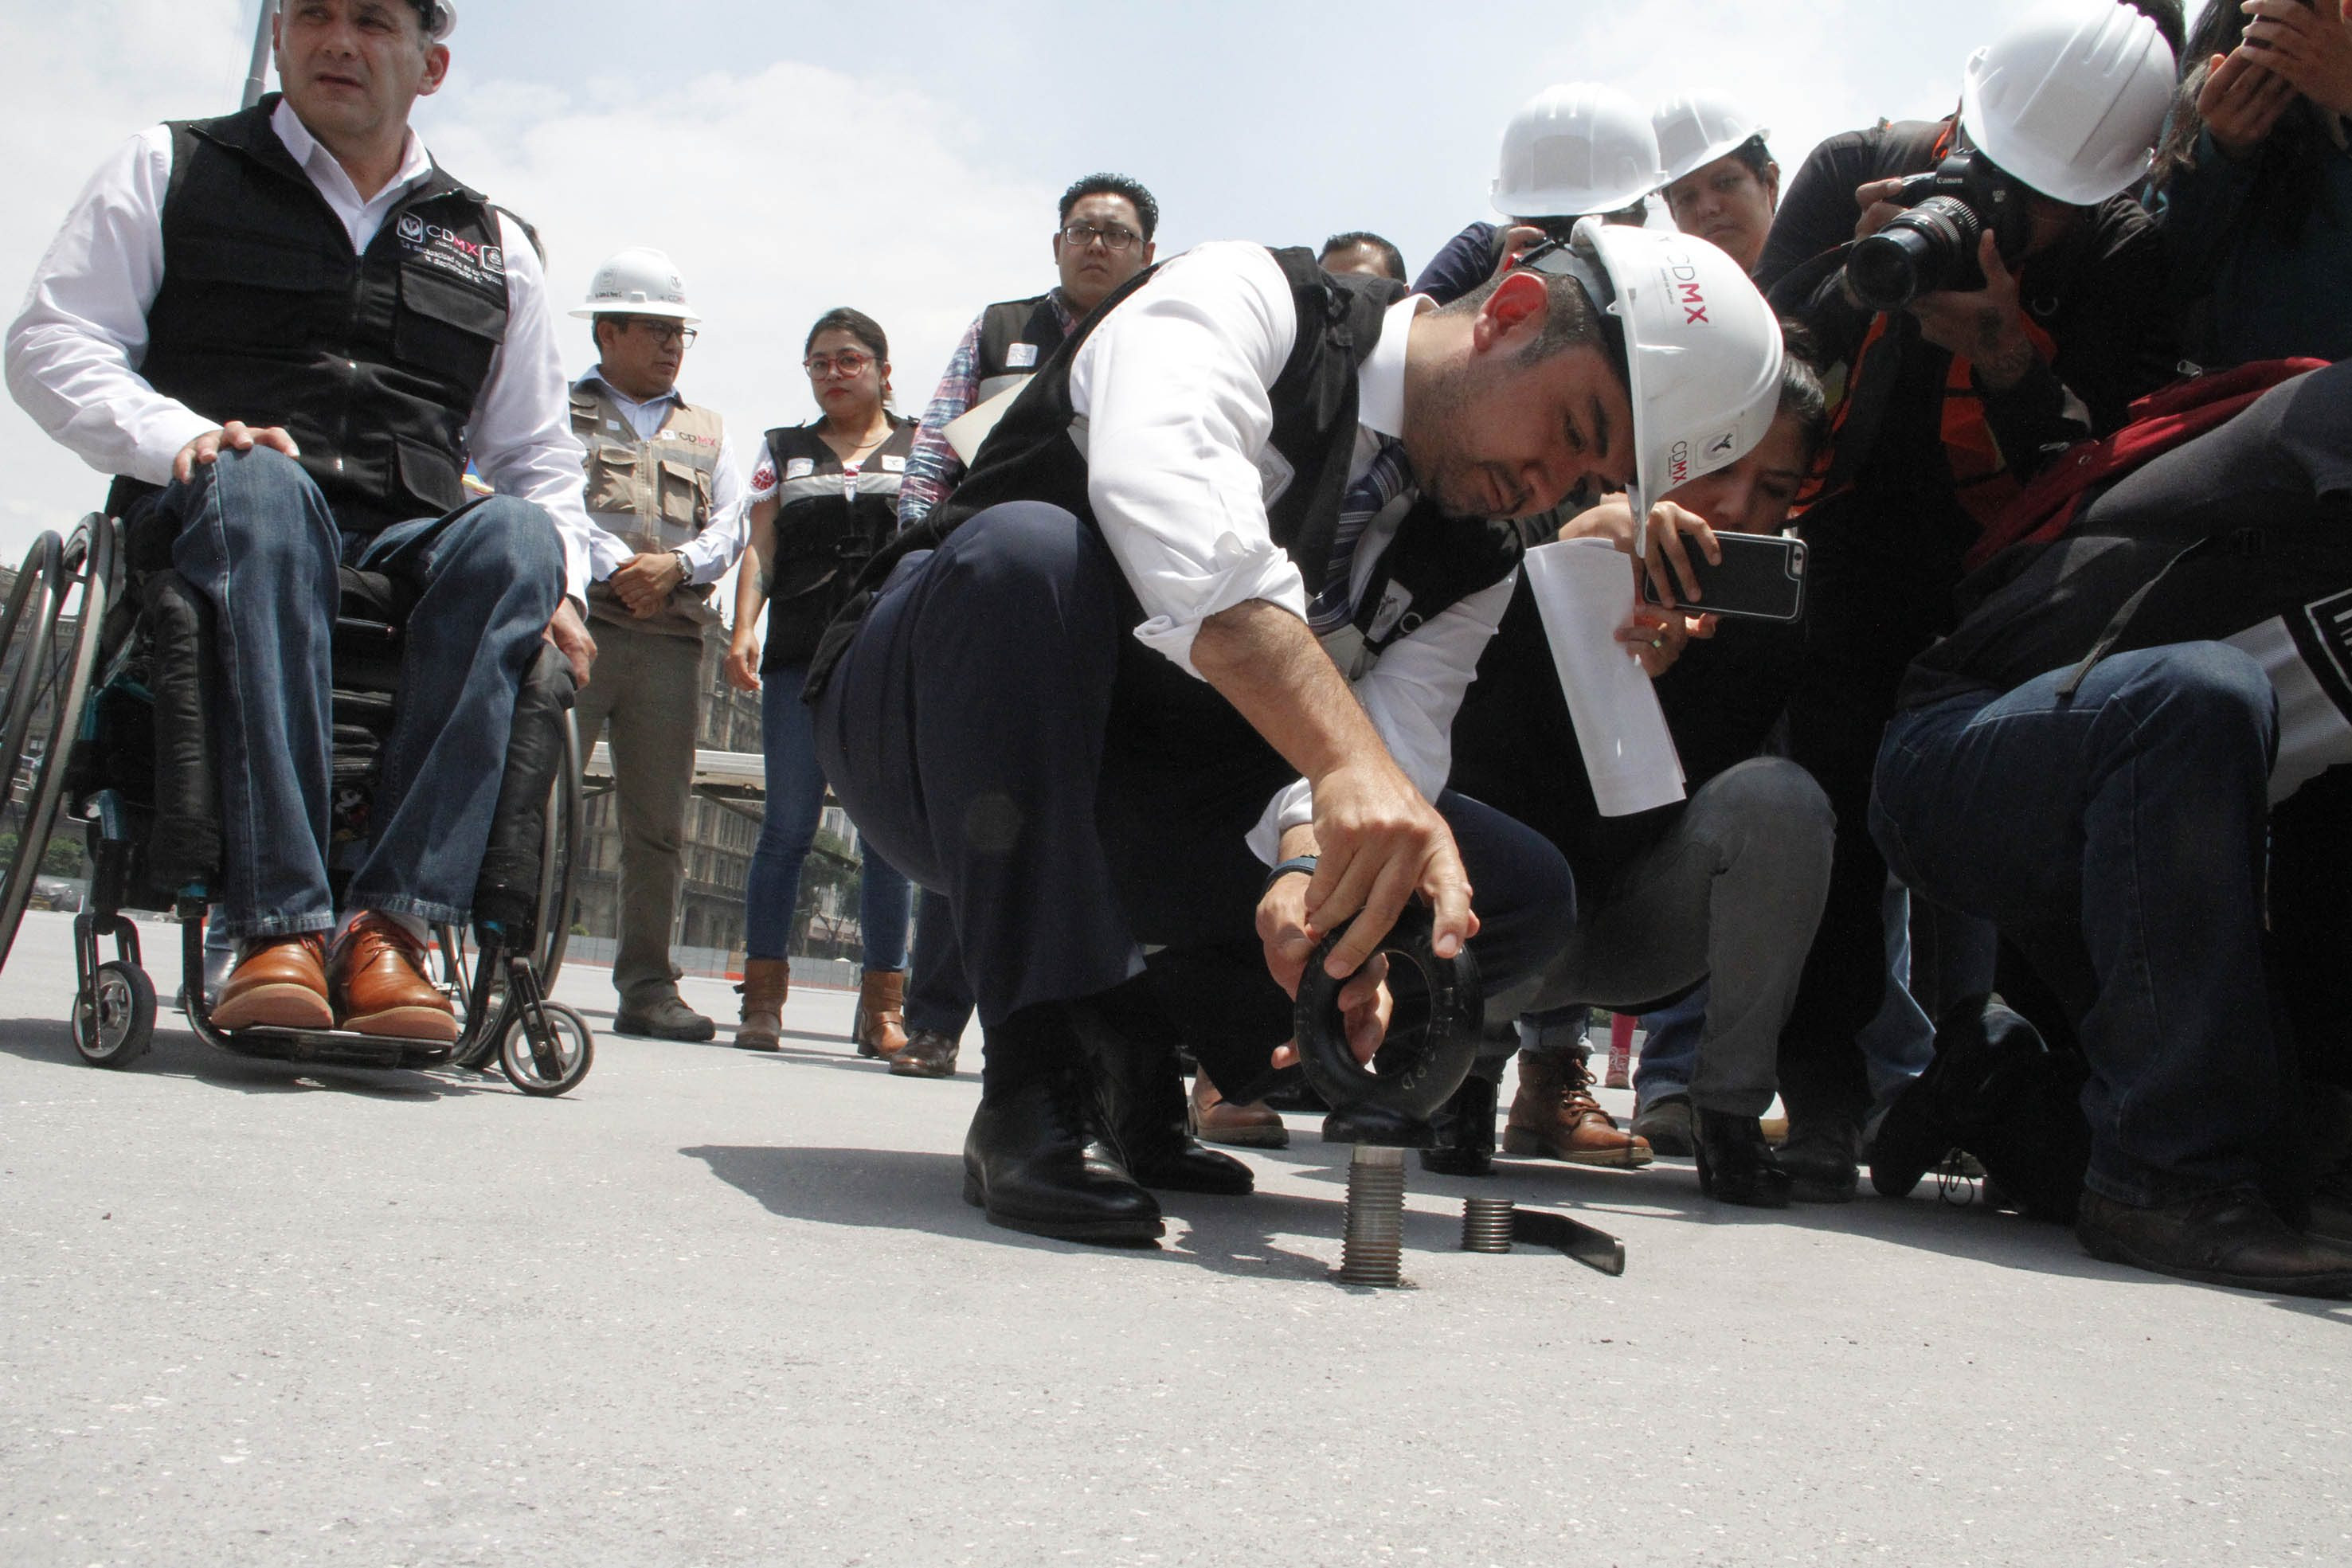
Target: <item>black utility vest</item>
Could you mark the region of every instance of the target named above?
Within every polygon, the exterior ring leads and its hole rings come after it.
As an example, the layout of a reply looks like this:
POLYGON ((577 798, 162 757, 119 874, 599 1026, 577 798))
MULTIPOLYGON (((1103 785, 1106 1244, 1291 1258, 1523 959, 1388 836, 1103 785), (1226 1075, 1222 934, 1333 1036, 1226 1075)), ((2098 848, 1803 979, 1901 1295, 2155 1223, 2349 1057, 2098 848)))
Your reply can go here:
MULTIPOLYGON (((1288 473, 1266 506, 1271 538, 1292 558, 1311 597, 1325 580, 1358 434, 1358 370, 1378 341, 1385 312, 1406 290, 1393 280, 1325 274, 1309 249, 1292 247, 1272 252, 1291 287, 1299 326, 1293 350, 1269 392, 1275 421, 1261 468, 1288 473)), ((852 639, 873 593, 905 554, 935 547, 952 529, 988 507, 1016 500, 1046 502, 1093 524, 1086 459, 1069 435, 1076 416, 1068 387, 1071 361, 1096 326, 1153 275, 1154 268, 1128 282, 1078 325, 1013 402, 977 454, 971 471, 948 497, 877 556, 813 657, 806 694, 813 701, 852 639)), ((1521 557, 1517 532, 1509 524, 1445 518, 1426 500, 1413 507, 1374 571, 1351 622, 1356 649, 1372 655, 1459 600, 1507 577, 1521 557)))
POLYGON ((354 256, 346 229, 272 130, 273 94, 247 111, 217 120, 173 123, 173 165, 162 216, 165 275, 148 317, 150 345, 140 372, 150 384, 208 419, 285 427, 342 527, 362 533, 459 507, 467 456, 463 432, 508 327, 508 288, 498 215, 487 200, 437 169, 388 214, 364 256, 354 256))
POLYGON ((772 670, 804 664, 870 559, 896 532, 898 493, 919 423, 893 414, 891 435, 862 459, 856 481, 847 480, 841 460, 823 440, 814 423, 768 431, 764 462, 772 464, 778 476, 775 559, 768 564, 769 618, 761 668, 772 670))
POLYGON ((985 402, 1036 371, 1057 347, 1066 332, 1050 294, 992 305, 982 313, 975 373, 975 404, 985 402))

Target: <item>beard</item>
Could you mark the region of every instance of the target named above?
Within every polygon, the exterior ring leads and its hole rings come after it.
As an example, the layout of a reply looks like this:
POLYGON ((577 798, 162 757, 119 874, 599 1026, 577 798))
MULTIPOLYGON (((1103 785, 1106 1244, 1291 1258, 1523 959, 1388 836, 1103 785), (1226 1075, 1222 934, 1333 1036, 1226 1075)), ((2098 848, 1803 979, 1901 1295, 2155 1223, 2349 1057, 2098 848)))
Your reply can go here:
POLYGON ((1422 496, 1450 518, 1513 517, 1543 509, 1507 465, 1478 457, 1471 366, 1463 364, 1447 367, 1420 389, 1402 437, 1422 496))

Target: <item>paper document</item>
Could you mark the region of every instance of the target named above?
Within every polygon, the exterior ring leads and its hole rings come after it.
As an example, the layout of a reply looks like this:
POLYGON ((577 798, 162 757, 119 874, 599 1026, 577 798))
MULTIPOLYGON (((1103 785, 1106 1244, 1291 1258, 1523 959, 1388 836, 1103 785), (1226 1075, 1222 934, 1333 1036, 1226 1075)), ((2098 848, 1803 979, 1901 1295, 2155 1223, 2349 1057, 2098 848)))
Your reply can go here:
POLYGON ((1603 540, 1580 539, 1544 544, 1526 552, 1525 564, 1600 812, 1613 818, 1684 800, 1684 772, 1649 678, 1613 635, 1633 607, 1631 559, 1603 540))
POLYGON ((1028 379, 1025 375, 1011 387, 973 406, 941 428, 941 433, 960 460, 969 467, 985 440, 1013 400, 1025 386, 1028 379))

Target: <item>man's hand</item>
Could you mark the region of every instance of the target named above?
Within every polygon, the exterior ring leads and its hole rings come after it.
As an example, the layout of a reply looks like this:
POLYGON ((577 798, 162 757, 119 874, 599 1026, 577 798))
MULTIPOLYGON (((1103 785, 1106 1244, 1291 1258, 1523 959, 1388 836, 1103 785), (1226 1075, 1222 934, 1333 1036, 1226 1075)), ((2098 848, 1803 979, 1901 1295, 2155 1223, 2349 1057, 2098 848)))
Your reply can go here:
POLYGON ((191 479, 196 468, 212 465, 225 447, 238 452, 250 451, 257 444, 278 452, 290 458, 299 458, 299 448, 290 434, 280 426, 255 427, 232 420, 216 431, 204 433, 188 443, 174 456, 172 471, 174 480, 184 483, 191 479))
POLYGON ((1906 209, 1891 200, 1905 182, 1902 176, 1866 182, 1856 189, 1855 197, 1860 213, 1853 236, 1856 241, 1869 237, 1906 209))
POLYGON ((572 670, 576 688, 584 689, 589 684, 597 649, 572 601, 568 598, 559 605, 545 632, 546 640, 566 657, 572 670))
POLYGON ((1307 931, 1318 940, 1346 924, 1349 929, 1326 960, 1326 972, 1334 977, 1349 977, 1364 967, 1413 894, 1420 894, 1433 908, 1435 956, 1451 959, 1479 927, 1470 903, 1472 891, 1447 824, 1383 750, 1346 763, 1314 780, 1314 831, 1323 852, 1304 899, 1307 931))
POLYGON ((1923 339, 1970 361, 1979 379, 1989 390, 2006 391, 2022 380, 2034 360, 2034 350, 2024 330, 2017 280, 2001 261, 1995 235, 1987 232, 1980 239, 1978 260, 1987 281, 1983 288, 1971 291, 1945 290, 1919 296, 1906 308, 1920 323, 1923 339))
POLYGON ((1546 242, 1549 237, 1540 226, 1521 224, 1512 225, 1505 230, 1503 254, 1491 277, 1499 277, 1512 269, 1527 252, 1546 242))
POLYGON ((608 580, 614 591, 634 616, 644 620, 659 612, 673 590, 684 582, 687 573, 680 559, 672 552, 639 553, 614 571, 608 580))
POLYGON ((2243 160, 2254 154, 2296 95, 2295 85, 2268 68, 2271 52, 2240 47, 2228 55, 2211 56, 2195 105, 2217 147, 2231 160, 2243 160))
POLYGON ((1675 503, 1662 500, 1651 508, 1646 529, 1637 531, 1637 539, 1645 536, 1645 556, 1634 562, 1637 598, 1640 580, 1645 575, 1664 604, 1701 600, 1702 593, 1685 538, 1696 541, 1700 552, 1711 566, 1719 566, 1723 556, 1713 528, 1703 518, 1675 503))
POLYGON ((758 669, 759 651, 751 630, 745 627, 736 632, 723 664, 724 676, 730 685, 739 691, 757 694, 762 687, 758 669))
POLYGON ((2240 8, 2251 16, 2239 54, 2249 46, 2268 46, 2256 55, 2262 65, 2325 110, 2338 115, 2352 115, 2352 15, 2340 5, 2320 0, 2320 6, 2306 5, 2295 0, 2245 0, 2240 8), (2322 14, 2322 7, 2337 13, 2332 17, 2322 14))

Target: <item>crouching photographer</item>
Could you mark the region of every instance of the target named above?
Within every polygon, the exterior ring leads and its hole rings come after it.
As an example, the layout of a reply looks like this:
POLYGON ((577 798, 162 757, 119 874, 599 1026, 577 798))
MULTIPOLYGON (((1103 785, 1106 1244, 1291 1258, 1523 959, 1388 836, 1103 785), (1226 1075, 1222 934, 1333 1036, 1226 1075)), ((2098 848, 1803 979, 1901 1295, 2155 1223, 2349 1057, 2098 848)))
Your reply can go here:
POLYGON ((2073 0, 2042 8, 1969 59, 1958 114, 1833 137, 1815 150, 1791 183, 1758 272, 1779 309, 1807 325, 1831 367, 1832 439, 1815 466, 1799 528, 1810 549, 1807 655, 1790 704, 1790 753, 1827 791, 1840 824, 1829 903, 1781 1047, 1781 1086, 1792 1124, 1782 1163, 1821 1193, 1851 1193, 1855 1182, 1857 1126, 1870 1099, 1857 1036, 1882 1003, 1888 979, 1881 923, 1885 869, 1864 828, 1871 768, 1904 667, 1952 619, 1951 592, 1984 528, 2052 452, 2116 427, 2131 400, 2166 380, 2171 366, 2158 234, 2145 211, 2123 193, 2145 173, 2171 91, 2172 56, 2153 21, 2117 0, 2073 0))
POLYGON ((2352 1296, 2352 1230, 2341 1149, 2321 1149, 2313 1108, 2340 1104, 2346 1078, 2344 942, 2352 921, 2352 361, 2296 374, 2256 396, 2220 377, 2164 392, 2115 440, 2083 449, 2053 480, 2095 476, 2101 482, 1990 562, 1962 589, 1975 608, 1912 668, 1879 758, 1870 827, 1903 881, 1947 904, 1996 923, 2028 959, 2080 1044, 2089 1143, 2076 1232, 2092 1255, 2192 1280, 2299 1295, 2352 1296), (2244 405, 2195 440, 2168 444, 2236 402, 2244 405))

